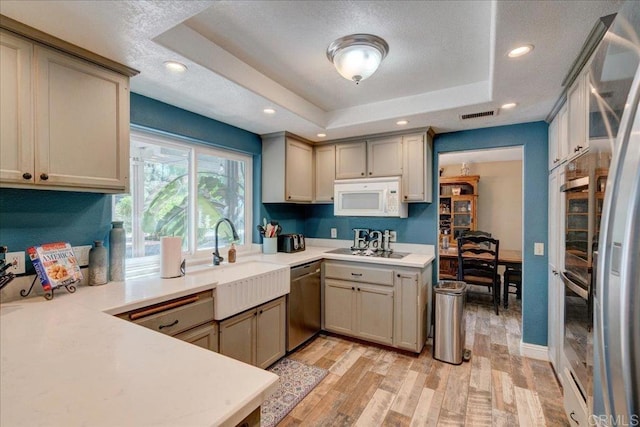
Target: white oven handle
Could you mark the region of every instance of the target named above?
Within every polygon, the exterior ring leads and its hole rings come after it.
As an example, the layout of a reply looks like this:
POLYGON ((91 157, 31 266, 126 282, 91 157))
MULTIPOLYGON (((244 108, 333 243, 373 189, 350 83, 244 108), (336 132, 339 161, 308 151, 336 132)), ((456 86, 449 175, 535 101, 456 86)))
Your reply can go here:
POLYGON ((560 272, 561 276, 564 283, 569 289, 578 295, 585 300, 588 301, 589 297, 588 291, 585 289, 581 287, 570 279, 570 278, 566 276, 564 272, 560 272))

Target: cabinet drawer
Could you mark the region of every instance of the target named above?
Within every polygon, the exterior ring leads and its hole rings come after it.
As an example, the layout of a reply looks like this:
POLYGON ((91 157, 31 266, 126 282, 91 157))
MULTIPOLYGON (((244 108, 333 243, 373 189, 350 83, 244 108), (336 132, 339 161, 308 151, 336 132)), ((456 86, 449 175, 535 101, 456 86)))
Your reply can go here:
POLYGON ((168 335, 175 335, 188 329, 214 320, 214 303, 210 291, 209 293, 201 294, 169 301, 119 316, 140 325, 168 335))
POLYGON ((393 286, 393 270, 348 264, 330 263, 325 263, 325 277, 351 281, 379 284, 393 286))

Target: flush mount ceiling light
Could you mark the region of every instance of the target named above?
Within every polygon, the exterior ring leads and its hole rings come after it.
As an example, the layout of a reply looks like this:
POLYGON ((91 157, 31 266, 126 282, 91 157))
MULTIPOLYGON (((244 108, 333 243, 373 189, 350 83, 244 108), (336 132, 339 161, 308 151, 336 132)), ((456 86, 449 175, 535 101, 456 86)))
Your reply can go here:
POLYGON ((336 40, 328 46, 326 53, 329 61, 333 63, 337 70, 344 78, 354 81, 358 84, 359 82, 368 78, 377 70, 381 62, 385 57, 389 51, 389 47, 385 40, 377 36, 369 34, 352 34, 336 40))
POLYGON ((395 123, 398 125, 403 126, 408 124, 410 122, 407 120, 400 120, 395 123))
POLYGON ((186 65, 176 61, 165 61, 164 64, 165 68, 169 71, 173 73, 179 73, 177 74, 183 73, 187 71, 187 69, 186 65))
POLYGON ((263 111, 265 114, 272 115, 276 113, 275 109, 271 108, 267 108, 263 109, 263 111))
POLYGON ((506 103, 501 106, 501 109, 511 109, 515 107, 518 104, 511 102, 510 103, 506 103))
POLYGON ((318 133, 317 136, 322 138, 327 136, 326 135, 325 133, 324 133, 318 133))
POLYGON ((527 54, 531 52, 534 48, 534 46, 530 44, 520 46, 509 51, 507 55, 511 58, 516 58, 527 54))

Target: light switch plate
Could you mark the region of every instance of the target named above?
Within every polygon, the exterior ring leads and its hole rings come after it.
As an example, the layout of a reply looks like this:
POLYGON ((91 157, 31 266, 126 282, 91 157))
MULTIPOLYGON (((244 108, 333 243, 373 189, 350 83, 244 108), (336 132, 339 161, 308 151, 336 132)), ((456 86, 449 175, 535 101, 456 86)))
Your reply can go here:
POLYGON ((397 240, 397 232, 392 230, 390 230, 390 242, 396 242, 397 240))
POLYGON ((539 256, 544 256, 544 243, 536 242, 534 244, 534 255, 539 256))
POLYGON ((89 250, 90 250, 92 246, 88 245, 84 246, 76 246, 72 247, 75 256, 79 266, 84 267, 84 266, 88 266, 89 262, 89 250))
POLYGON ((337 228, 331 228, 330 232, 330 236, 332 239, 336 239, 337 237, 337 228))

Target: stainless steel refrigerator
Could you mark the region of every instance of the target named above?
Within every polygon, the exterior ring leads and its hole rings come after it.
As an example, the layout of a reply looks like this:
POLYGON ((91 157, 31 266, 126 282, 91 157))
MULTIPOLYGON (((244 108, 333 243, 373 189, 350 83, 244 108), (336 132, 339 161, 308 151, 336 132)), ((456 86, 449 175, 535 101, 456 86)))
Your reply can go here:
MULTIPOLYGON (((599 48, 591 66, 591 91, 597 107, 598 119, 606 130, 612 149, 612 159, 605 191, 597 257, 594 274, 596 284, 593 298, 594 306, 594 398, 590 425, 640 425, 640 114, 638 107, 640 90, 640 1, 628 1, 622 7, 599 48)), ((597 112, 591 111, 590 117, 597 112)))

